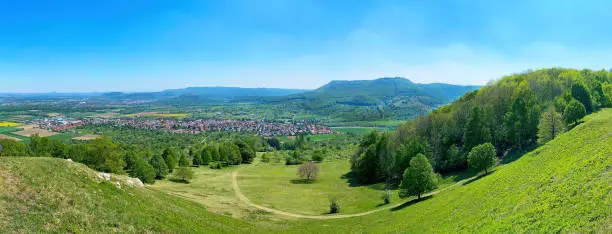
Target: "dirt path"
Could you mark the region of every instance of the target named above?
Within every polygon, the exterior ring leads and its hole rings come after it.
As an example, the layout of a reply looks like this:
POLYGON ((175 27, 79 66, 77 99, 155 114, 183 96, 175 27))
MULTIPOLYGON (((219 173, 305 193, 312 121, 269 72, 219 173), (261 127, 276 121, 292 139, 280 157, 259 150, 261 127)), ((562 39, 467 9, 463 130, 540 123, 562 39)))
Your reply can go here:
MULTIPOLYGON (((360 213, 352 214, 344 214, 322 215, 305 215, 292 213, 274 209, 256 204, 250 201, 241 191, 238 185, 237 177, 238 175, 238 171, 234 171, 232 174, 232 185, 236 195, 240 200, 244 202, 248 205, 265 211, 283 216, 295 218, 306 219, 318 219, 322 220, 347 218, 358 217, 367 215, 381 211, 391 209, 398 207, 402 205, 406 202, 408 202, 411 200, 407 200, 397 204, 390 206, 376 209, 360 213)), ((463 183, 467 181, 472 180, 478 176, 474 176, 460 181, 446 188, 428 193, 422 196, 424 197, 437 194, 441 192, 463 183)))

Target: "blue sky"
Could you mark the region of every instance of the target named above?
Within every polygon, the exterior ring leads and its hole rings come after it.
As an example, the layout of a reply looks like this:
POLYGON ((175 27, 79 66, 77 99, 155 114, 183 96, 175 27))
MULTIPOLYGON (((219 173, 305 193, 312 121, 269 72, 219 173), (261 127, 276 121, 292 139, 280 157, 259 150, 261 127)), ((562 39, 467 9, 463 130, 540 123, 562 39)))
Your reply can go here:
POLYGON ((135 91, 149 91, 192 86, 217 86, 315 88, 332 80, 371 79, 388 76, 402 76, 421 83, 441 82, 457 84, 481 84, 504 75, 536 68, 559 66, 577 68, 612 69, 612 18, 610 1, 547 1, 398 1, 334 0, 330 1, 272 0, 177 1, 141 0, 60 0, 56 1, 0 0, 0 92, 135 91))

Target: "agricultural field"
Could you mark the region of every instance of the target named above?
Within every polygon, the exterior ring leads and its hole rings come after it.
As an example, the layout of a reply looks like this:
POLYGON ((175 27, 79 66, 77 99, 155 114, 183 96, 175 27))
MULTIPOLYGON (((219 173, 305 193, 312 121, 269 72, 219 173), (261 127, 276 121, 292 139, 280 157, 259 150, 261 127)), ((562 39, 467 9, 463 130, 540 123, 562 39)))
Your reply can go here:
POLYGON ((0 127, 17 127, 21 125, 21 124, 15 122, 11 122, 3 121, 4 122, 0 122, 0 127))
POLYGON ((151 117, 170 118, 185 118, 189 116, 189 114, 187 113, 170 113, 152 112, 144 112, 140 113, 129 114, 126 116, 133 117, 151 117))
POLYGON ((34 125, 25 125, 20 127, 24 129, 23 130, 14 132, 14 134, 26 137, 29 137, 33 135, 38 135, 41 137, 45 137, 52 136, 58 134, 58 133, 44 129, 41 129, 34 125))

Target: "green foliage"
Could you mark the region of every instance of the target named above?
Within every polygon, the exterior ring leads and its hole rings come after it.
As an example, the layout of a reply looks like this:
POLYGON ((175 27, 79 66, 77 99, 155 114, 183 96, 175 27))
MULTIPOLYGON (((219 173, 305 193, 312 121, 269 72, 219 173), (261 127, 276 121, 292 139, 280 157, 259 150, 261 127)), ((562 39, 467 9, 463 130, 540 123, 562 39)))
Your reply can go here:
POLYGON ((251 164, 254 159, 256 155, 255 152, 251 146, 245 142, 240 140, 238 140, 233 143, 238 147, 241 157, 241 162, 247 164, 251 164))
POLYGON ((584 105, 585 108, 587 113, 589 113, 593 111, 592 101, 590 93, 589 93, 584 85, 580 83, 577 83, 572 85, 571 90, 571 94, 573 98, 574 98, 584 105))
MULTIPOLYGON (((213 150, 211 146, 208 146, 204 148, 204 149, 201 153, 201 159, 200 164, 203 165, 209 165, 213 160, 213 150)), ((216 149, 217 148, 213 149, 216 150, 216 149)))
POLYGON ((573 100, 569 102, 565 108, 564 113, 564 119, 566 124, 568 125, 572 124, 576 124, 580 121, 579 120, 586 116, 586 109, 584 105, 580 102, 574 99, 573 100))
POLYGON ((236 145, 230 142, 225 142, 220 145, 219 149, 219 153, 221 156, 221 161, 233 165, 238 165, 242 162, 242 158, 240 150, 236 145))
POLYGON ((0 156, 28 156, 29 154, 29 148, 27 144, 7 139, 0 139, 0 146, 3 150, 0 150, 0 156))
POLYGON ((125 165, 125 163, 119 147, 108 138, 104 138, 96 139, 91 141, 85 145, 84 152, 78 152, 80 153, 84 153, 84 155, 76 155, 77 161, 82 162, 92 168, 101 171, 115 173, 123 173, 123 169, 125 165))
POLYGON ((192 169, 188 167, 179 167, 174 174, 175 177, 181 181, 188 183, 193 179, 194 175, 194 173, 192 169))
POLYGON ((329 213, 332 214, 339 213, 340 211, 340 205, 337 199, 335 197, 330 199, 330 209, 329 213))
POLYGON ((197 166, 202 165, 203 162, 202 157, 202 152, 196 149, 192 148, 189 150, 189 154, 192 159, 192 164, 193 166, 197 166))
POLYGON ((495 147, 490 143, 484 143, 473 148, 470 152, 468 156, 468 165, 472 168, 476 170, 480 171, 484 170, 486 175, 488 173, 488 169, 496 164, 496 159, 497 159, 495 147))
POLYGON ((422 194, 433 189, 437 188, 437 179, 436 175, 433 170, 433 169, 426 156, 422 154, 419 154, 410 160, 410 167, 405 170, 402 181, 400 185, 401 190, 400 197, 411 196, 417 196, 419 200, 422 194))
POLYGON ((471 112, 467 124, 464 135, 463 134, 464 149, 467 151, 471 150, 471 148, 479 144, 486 142, 490 142, 492 138, 490 130, 484 111, 479 107, 474 107, 471 112))
POLYGON ((187 156, 185 155, 180 155, 179 157, 179 161, 178 163, 180 167, 186 167, 190 166, 190 162, 187 156))
POLYGON ((553 139, 565 131, 565 127, 563 123, 563 118, 561 114, 557 113, 554 107, 549 107, 547 111, 543 112, 540 118, 538 128, 538 140, 537 140, 539 144, 544 144, 549 141, 553 139))
POLYGON ((178 163, 178 158, 176 152, 171 148, 166 148, 162 154, 162 156, 168 168, 169 172, 171 172, 177 167, 178 163))
POLYGON ((161 179, 165 178, 169 171, 169 170, 162 156, 156 155, 155 155, 150 159, 149 164, 154 168, 155 172, 155 176, 157 179, 161 179))
POLYGON ((324 155, 322 150, 315 150, 312 156, 312 160, 318 162, 322 162, 324 159, 324 155))
POLYGON ((286 157, 285 160, 285 165, 298 165, 302 163, 304 159, 300 151, 296 150, 295 150, 293 151, 292 151, 291 155, 286 157))
POLYGON ((137 158, 135 162, 134 162, 130 172, 130 176, 133 177, 140 179, 143 183, 146 183, 151 184, 155 183, 156 173, 156 169, 143 158, 137 158))

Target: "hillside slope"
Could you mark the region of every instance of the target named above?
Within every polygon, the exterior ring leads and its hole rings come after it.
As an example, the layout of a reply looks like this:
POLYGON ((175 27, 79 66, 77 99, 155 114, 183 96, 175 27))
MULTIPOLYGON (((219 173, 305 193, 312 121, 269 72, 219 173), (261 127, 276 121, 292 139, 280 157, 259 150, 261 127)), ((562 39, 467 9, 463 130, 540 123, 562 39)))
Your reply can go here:
POLYGON ((612 109, 605 109, 587 117, 586 122, 539 148, 506 165, 498 167, 494 173, 439 194, 420 202, 409 202, 401 209, 382 212, 373 215, 350 219, 326 221, 324 226, 320 222, 306 221, 300 222, 299 229, 305 232, 313 232, 327 226, 327 232, 366 232, 370 233, 389 232, 416 233, 522 233, 594 232, 610 233, 612 229, 612 109))
POLYGON ((0 221, 0 230, 4 233, 29 233, 52 232, 64 233, 73 232, 105 233, 114 232, 174 232, 179 231, 193 233, 238 233, 253 232, 253 225, 228 217, 207 212, 203 206, 147 188, 131 188, 125 185, 118 189, 115 184, 99 179, 96 172, 81 164, 69 162, 63 159, 47 158, 17 158, 5 157, 0 159, 0 221))

